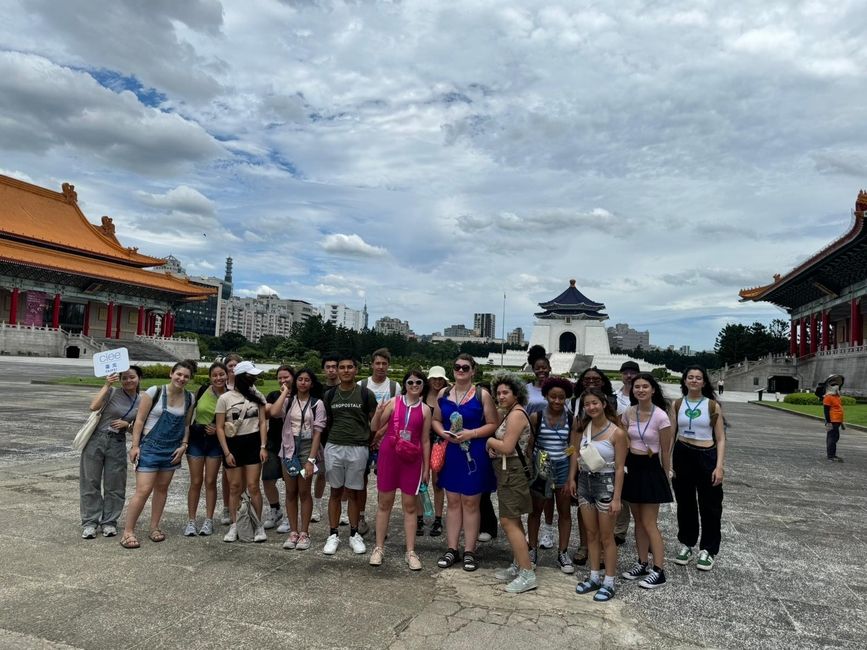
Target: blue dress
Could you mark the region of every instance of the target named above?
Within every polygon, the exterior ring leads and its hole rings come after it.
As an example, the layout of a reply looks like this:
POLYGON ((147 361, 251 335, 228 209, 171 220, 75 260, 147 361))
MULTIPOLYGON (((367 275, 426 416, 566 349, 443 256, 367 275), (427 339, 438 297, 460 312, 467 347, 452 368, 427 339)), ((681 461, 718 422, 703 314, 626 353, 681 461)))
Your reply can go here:
MULTIPOLYGON (((449 443, 447 447, 445 464, 439 475, 439 487, 448 491, 468 496, 496 491, 496 480, 491 463, 486 450, 486 438, 475 438, 470 441, 469 454, 472 462, 467 458, 467 454, 459 444, 449 443)), ((484 410, 480 401, 474 396, 465 402, 459 407, 451 400, 444 396, 437 400, 442 414, 444 427, 448 429, 452 413, 458 411, 463 418, 463 429, 477 429, 485 424, 484 410)))

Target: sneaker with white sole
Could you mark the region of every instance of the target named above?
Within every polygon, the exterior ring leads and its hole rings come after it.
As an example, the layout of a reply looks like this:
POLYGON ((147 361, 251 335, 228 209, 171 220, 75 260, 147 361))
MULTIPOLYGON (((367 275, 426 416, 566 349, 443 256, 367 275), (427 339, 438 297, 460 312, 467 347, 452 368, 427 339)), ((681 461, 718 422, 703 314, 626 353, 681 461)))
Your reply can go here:
POLYGON ((693 555, 692 549, 684 544, 674 559, 674 563, 683 566, 687 565, 691 559, 693 555))
POLYGON ((282 545, 282 548, 288 550, 292 550, 297 548, 297 544, 300 536, 294 532, 289 534, 289 535, 282 545))
POLYGON ((82 539, 94 539, 97 535, 97 531, 96 526, 88 525, 83 528, 81 535, 82 539))
POLYGON ((708 551, 704 550, 700 550, 696 563, 696 569, 703 571, 709 571, 713 568, 714 564, 714 556, 710 555, 708 551))
POLYGON ((569 575, 574 574, 575 569, 571 558, 567 551, 561 551, 558 555, 558 564, 562 573, 569 575))
POLYGON ((224 506, 221 512, 220 517, 220 521, 222 525, 231 525, 231 515, 228 507, 224 506))
POLYGON ((342 504, 341 514, 339 521, 339 525, 343 526, 344 525, 349 525, 349 521, 348 512, 346 504, 342 504))
POLYGON ((212 519, 208 518, 209 519, 205 519, 199 532, 199 536, 209 536, 213 534, 214 530, 214 525, 212 519))
POLYGON ((490 533, 484 532, 480 532, 477 538, 478 542, 484 543, 492 541, 492 536, 490 533))
POLYGON ((359 520, 358 529, 358 535, 363 536, 369 533, 370 528, 364 516, 361 516, 359 520))
POLYGON ((647 589, 653 589, 663 587, 666 583, 666 578, 663 570, 658 571, 654 570, 651 570, 646 578, 642 580, 638 583, 639 587, 647 589))
POLYGON ((643 563, 637 560, 629 569, 621 574, 621 577, 627 580, 637 580, 645 577, 649 575, 648 567, 647 563, 643 563))
POLYGON ((189 520, 185 527, 183 531, 183 535, 192 537, 198 535, 198 531, 196 527, 196 523, 195 520, 189 520))
POLYGON ((381 546, 376 546, 372 552, 369 561, 369 565, 374 566, 381 566, 383 562, 384 556, 384 550, 381 546))
POLYGON ((547 524, 543 524, 541 534, 539 540, 539 547, 542 549, 551 549, 554 545, 554 534, 553 525, 547 524))
POLYGON ((502 569, 497 570, 494 575, 497 580, 501 581, 510 582, 518 577, 520 571, 517 565, 513 562, 509 567, 502 569))
POLYGON ((102 533, 104 537, 113 537, 118 534, 117 527, 109 524, 110 525, 102 525, 102 533))
POLYGON ((283 514, 280 508, 269 507, 264 517, 263 526, 266 530, 273 529, 277 524, 283 518, 283 514))
POLYGON ((408 551, 405 556, 406 563, 412 571, 419 571, 423 568, 420 559, 415 551, 408 551))
POLYGON ((521 593, 538 588, 537 587, 536 575, 533 570, 527 570, 523 569, 519 571, 519 575, 506 586, 505 591, 512 593, 521 593))
POLYGON ((223 541, 229 543, 234 542, 238 540, 238 534, 236 524, 231 524, 227 532, 223 537, 223 541))
POLYGON ((255 532, 253 542, 259 543, 267 541, 267 535, 263 526, 260 525, 255 532))
POLYGON ((355 554, 362 554, 366 553, 366 546, 360 534, 357 533, 349 538, 349 543, 350 547, 355 554))
POLYGON ((339 546, 340 542, 339 538, 337 534, 331 534, 327 539, 323 548, 323 554, 330 555, 335 554, 339 546))
POLYGON ((291 525, 287 517, 284 516, 277 527, 276 530, 277 533, 282 534, 290 533, 292 529, 291 530, 291 525))
POLYGON ((313 504, 313 509, 311 515, 311 522, 317 523, 321 520, 322 516, 322 511, 320 499, 314 499, 313 504))
POLYGON ((310 549, 311 541, 307 533, 302 532, 299 536, 298 540, 295 546, 296 550, 305 550, 310 549))

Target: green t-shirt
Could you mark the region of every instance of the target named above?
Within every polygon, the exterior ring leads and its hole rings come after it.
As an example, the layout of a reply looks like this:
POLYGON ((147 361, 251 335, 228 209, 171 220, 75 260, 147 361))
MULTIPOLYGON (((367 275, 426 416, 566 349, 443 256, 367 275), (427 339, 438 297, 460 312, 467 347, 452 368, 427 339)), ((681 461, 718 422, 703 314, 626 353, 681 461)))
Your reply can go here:
MULTIPOLYGON (((355 386, 351 393, 347 395, 342 392, 339 387, 334 389, 330 402, 331 424, 328 436, 328 442, 336 445, 357 446, 369 446, 371 432, 369 423, 374 411, 370 410, 369 416, 365 411, 365 405, 362 395, 362 390, 361 386, 355 386)), ((376 409, 376 396, 368 389, 364 389, 368 392, 367 403, 369 409, 376 409)))
POLYGON ((208 388, 203 392, 196 405, 195 423, 205 425, 214 423, 215 419, 215 410, 218 398, 214 393, 212 389, 208 388))

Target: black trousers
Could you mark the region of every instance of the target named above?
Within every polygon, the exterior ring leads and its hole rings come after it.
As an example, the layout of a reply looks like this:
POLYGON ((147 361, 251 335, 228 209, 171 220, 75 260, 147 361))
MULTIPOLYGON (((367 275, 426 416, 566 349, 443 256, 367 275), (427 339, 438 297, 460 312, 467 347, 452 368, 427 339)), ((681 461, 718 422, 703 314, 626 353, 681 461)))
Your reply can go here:
POLYGON ((490 493, 484 492, 481 494, 480 507, 480 532, 484 532, 490 534, 492 538, 497 538, 498 523, 498 519, 492 504, 490 493))
POLYGON ((712 486, 712 474, 717 462, 717 448, 705 449, 691 446, 679 441, 674 446, 672 465, 675 475, 673 482, 674 495, 677 503, 678 539, 682 544, 691 548, 699 542, 699 549, 708 551, 713 556, 718 554, 721 541, 721 522, 723 495, 722 485, 712 486))
POLYGON ((830 428, 827 431, 826 438, 827 458, 831 459, 836 457, 836 450, 840 435, 840 423, 832 423, 830 428))

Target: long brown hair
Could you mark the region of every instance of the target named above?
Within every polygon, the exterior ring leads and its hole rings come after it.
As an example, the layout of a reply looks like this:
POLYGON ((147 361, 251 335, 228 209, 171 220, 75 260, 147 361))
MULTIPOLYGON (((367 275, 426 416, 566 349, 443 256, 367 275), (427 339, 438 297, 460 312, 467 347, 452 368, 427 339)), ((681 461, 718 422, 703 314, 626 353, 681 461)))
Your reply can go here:
POLYGON ((579 402, 582 408, 583 414, 579 427, 582 432, 593 418, 588 417, 584 408, 584 399, 588 396, 596 396, 603 405, 605 415, 608 420, 616 425, 617 423, 617 415, 605 392, 601 389, 596 387, 589 387, 582 392, 579 397, 579 402))

